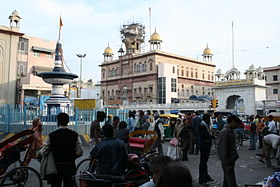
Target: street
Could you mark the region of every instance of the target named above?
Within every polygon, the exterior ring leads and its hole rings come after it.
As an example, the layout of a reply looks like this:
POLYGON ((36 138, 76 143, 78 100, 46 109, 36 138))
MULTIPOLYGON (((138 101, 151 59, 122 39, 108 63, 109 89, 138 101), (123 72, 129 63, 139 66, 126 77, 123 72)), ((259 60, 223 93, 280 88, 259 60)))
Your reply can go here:
MULTIPOLYGON (((238 186, 244 186, 244 184, 255 184, 258 182, 262 181, 262 179, 274 173, 272 169, 267 168, 265 165, 258 161, 258 156, 255 155, 258 153, 262 153, 260 149, 253 151, 248 151, 249 145, 249 139, 244 144, 239 150, 239 155, 240 157, 236 163, 235 172, 238 186)), ((223 173, 220 161, 218 160, 216 155, 212 155, 209 159, 208 164, 208 170, 210 175, 216 182, 210 185, 218 187, 222 186, 223 177, 223 173)), ((199 155, 189 155, 189 161, 184 162, 190 170, 193 178, 196 183, 198 182, 199 155)), ((81 158, 77 159, 77 163, 83 159, 88 157, 90 150, 89 146, 84 146, 84 153, 81 158)), ((39 163, 35 160, 33 160, 30 166, 35 168, 39 171, 39 163)), ((168 141, 164 145, 164 151, 166 154, 168 143, 168 141)), ((275 167, 276 163, 275 160, 271 160, 275 167)), ((48 186, 45 182, 43 186, 48 186)))

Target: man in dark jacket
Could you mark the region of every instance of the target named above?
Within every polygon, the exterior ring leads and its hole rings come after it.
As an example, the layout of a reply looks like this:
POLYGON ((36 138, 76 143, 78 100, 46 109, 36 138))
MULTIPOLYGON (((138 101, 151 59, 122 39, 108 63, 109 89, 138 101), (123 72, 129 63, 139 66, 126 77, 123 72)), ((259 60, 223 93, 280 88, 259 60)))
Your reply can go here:
POLYGON ((235 136, 234 129, 235 129, 241 126, 241 121, 237 116, 233 116, 233 115, 228 117, 227 122, 228 120, 228 126, 226 127, 220 132, 218 140, 218 145, 217 150, 218 158, 221 160, 222 166, 224 173, 224 178, 223 187, 236 187, 236 181, 234 168, 235 166, 235 162, 239 157, 239 156, 236 149, 235 136))
POLYGON ((69 116, 65 113, 59 113, 57 116, 57 123, 59 128, 56 130, 50 133, 43 147, 42 152, 48 151, 52 152, 57 170, 57 174, 51 182, 51 187, 61 187, 63 182, 63 186, 74 187, 74 181, 72 180, 72 176, 75 175, 76 169, 75 161, 78 157, 82 156, 83 152, 80 139, 78 134, 74 131, 67 128, 67 125, 69 121, 69 116))
POLYGON ((100 141, 92 150, 90 153, 91 157, 98 160, 97 165, 97 173, 102 174, 118 175, 122 175, 127 164, 128 159, 128 155, 126 147, 123 141, 119 139, 113 137, 114 132, 114 128, 111 124, 107 124, 102 127, 102 131, 105 138, 100 141))
POLYGON ((210 125, 210 115, 208 114, 204 114, 202 120, 202 121, 199 127, 200 143, 200 155, 199 174, 199 183, 203 185, 207 185, 208 182, 211 182, 215 180, 211 178, 208 173, 208 168, 207 164, 210 154, 211 149, 212 141, 213 136, 210 133, 209 127, 210 125))
POLYGON ((196 110, 195 115, 192 119, 192 121, 193 135, 192 145, 191 154, 195 154, 197 155, 199 151, 200 139, 199 131, 199 127, 202 121, 202 120, 198 111, 197 112, 196 110))

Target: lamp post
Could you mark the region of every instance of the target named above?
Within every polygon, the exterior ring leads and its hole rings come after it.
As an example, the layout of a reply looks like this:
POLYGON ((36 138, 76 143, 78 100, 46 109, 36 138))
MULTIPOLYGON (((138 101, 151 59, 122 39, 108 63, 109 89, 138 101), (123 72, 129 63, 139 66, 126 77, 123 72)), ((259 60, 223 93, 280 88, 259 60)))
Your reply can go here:
POLYGON ((76 56, 80 58, 80 76, 79 87, 78 94, 78 98, 81 98, 81 88, 82 74, 82 59, 87 55, 85 54, 81 55, 83 54, 75 54, 78 55, 76 56))

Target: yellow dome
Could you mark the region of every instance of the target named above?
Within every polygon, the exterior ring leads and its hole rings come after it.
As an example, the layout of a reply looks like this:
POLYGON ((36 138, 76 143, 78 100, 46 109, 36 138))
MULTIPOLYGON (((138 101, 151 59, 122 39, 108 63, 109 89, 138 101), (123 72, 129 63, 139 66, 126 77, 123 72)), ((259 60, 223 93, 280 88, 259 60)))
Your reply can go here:
POLYGON ((208 46, 204 49, 203 54, 204 55, 213 55, 213 53, 211 49, 209 48, 208 47, 208 46))
POLYGON ((160 35, 156 32, 154 32, 151 36, 150 40, 157 41, 157 40, 161 40, 161 39, 160 35))
POLYGON ((113 54, 113 50, 108 46, 104 51, 104 54, 113 54))

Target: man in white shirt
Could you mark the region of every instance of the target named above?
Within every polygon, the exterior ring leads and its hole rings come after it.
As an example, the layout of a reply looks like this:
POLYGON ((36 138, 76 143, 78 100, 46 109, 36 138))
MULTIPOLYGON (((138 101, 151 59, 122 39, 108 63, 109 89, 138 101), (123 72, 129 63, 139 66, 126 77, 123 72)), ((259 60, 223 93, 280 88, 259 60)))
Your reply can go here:
POLYGON ((280 149, 277 148, 280 146, 280 136, 279 136, 275 134, 270 134, 265 136, 264 135, 263 142, 263 148, 262 159, 261 157, 260 161, 263 162, 263 158, 265 158, 267 167, 272 167, 271 160, 270 161, 270 156, 271 150, 277 151, 276 158, 277 159, 278 159, 280 152, 279 154, 280 149))
POLYGON ((157 148, 158 152, 158 153, 162 155, 163 153, 162 143, 164 138, 164 130, 162 121, 159 117, 158 113, 155 113, 154 116, 155 121, 154 130, 157 134, 158 137, 155 143, 154 144, 154 148, 157 148))
POLYGON ((270 115, 269 115, 268 119, 269 117, 268 127, 268 129, 269 127, 268 132, 273 134, 277 134, 277 129, 275 121, 274 122, 273 117, 274 116, 270 115))

